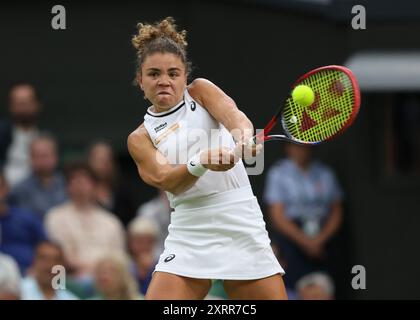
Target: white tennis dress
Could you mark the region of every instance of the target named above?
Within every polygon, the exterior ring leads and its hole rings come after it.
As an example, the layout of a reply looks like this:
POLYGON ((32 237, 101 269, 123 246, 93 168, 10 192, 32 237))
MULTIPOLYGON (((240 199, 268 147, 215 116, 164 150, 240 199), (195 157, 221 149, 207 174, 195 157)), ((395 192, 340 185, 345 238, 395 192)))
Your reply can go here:
MULTIPOLYGON (((284 270, 278 262, 271 248, 262 213, 257 200, 253 193, 244 165, 240 160, 232 169, 224 172, 207 171, 203 176, 199 178, 193 187, 179 195, 167 193, 171 206, 174 210, 171 215, 171 223, 168 229, 169 233, 165 241, 165 248, 154 271, 161 271, 194 278, 213 279, 249 280, 263 278, 278 273, 284 274, 284 270)), ((223 146, 233 148, 235 144, 231 135, 225 127, 217 121, 185 90, 183 101, 164 113, 153 113, 150 106, 144 118, 144 124, 156 148, 173 164, 186 163, 188 159, 201 150, 223 146)))

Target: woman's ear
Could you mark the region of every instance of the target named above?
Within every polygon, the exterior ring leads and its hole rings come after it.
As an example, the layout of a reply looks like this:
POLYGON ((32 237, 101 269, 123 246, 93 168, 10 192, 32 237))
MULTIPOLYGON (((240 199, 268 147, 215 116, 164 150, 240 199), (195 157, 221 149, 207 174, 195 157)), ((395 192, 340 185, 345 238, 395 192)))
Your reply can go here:
POLYGON ((140 72, 139 72, 136 77, 137 82, 141 90, 144 91, 142 81, 142 77, 140 72))

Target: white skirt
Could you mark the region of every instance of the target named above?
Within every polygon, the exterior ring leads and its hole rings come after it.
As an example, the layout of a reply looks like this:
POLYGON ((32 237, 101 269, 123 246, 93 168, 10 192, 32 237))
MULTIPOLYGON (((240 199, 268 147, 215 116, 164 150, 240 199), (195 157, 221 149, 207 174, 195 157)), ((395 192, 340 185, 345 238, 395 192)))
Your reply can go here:
POLYGON ((165 241, 165 250, 161 255, 155 270, 193 278, 229 280, 248 280, 264 278, 279 273, 283 275, 284 271, 273 253, 261 210, 257 200, 253 194, 251 187, 247 186, 218 194, 196 199, 179 204, 171 215, 171 223, 168 229, 169 233, 165 241))

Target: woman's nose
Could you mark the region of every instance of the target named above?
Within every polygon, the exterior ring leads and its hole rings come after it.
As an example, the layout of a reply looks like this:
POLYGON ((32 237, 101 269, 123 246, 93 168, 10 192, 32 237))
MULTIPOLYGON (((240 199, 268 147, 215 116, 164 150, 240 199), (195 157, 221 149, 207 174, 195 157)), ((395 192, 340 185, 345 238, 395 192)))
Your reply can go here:
POLYGON ((158 85, 167 86, 171 85, 170 84, 170 80, 171 80, 169 76, 167 75, 162 75, 159 80, 158 83, 158 85))

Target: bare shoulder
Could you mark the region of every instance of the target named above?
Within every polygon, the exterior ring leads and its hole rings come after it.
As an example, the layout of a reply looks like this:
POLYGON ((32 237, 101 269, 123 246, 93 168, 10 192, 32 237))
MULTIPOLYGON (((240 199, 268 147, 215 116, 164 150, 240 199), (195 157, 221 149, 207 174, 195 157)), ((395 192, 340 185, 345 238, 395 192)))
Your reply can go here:
POLYGON ((129 134, 127 141, 129 146, 135 144, 140 140, 140 141, 148 136, 147 131, 143 123, 138 127, 135 130, 129 134))
POLYGON ((129 152, 134 159, 137 160, 140 150, 151 143, 149 135, 143 123, 139 126, 139 127, 132 132, 130 134, 127 139, 127 144, 129 152))
POLYGON ((218 121, 224 124, 228 123, 231 116, 226 112, 237 112, 238 109, 234 100, 229 96, 219 87, 210 81, 206 79, 200 78, 196 78, 188 87, 188 91, 192 98, 198 102, 202 106, 218 121))
POLYGON ((188 86, 188 92, 194 100, 195 100, 201 104, 202 104, 203 100, 203 96, 204 97, 213 89, 218 88, 215 84, 208 80, 204 78, 195 78, 188 86))

